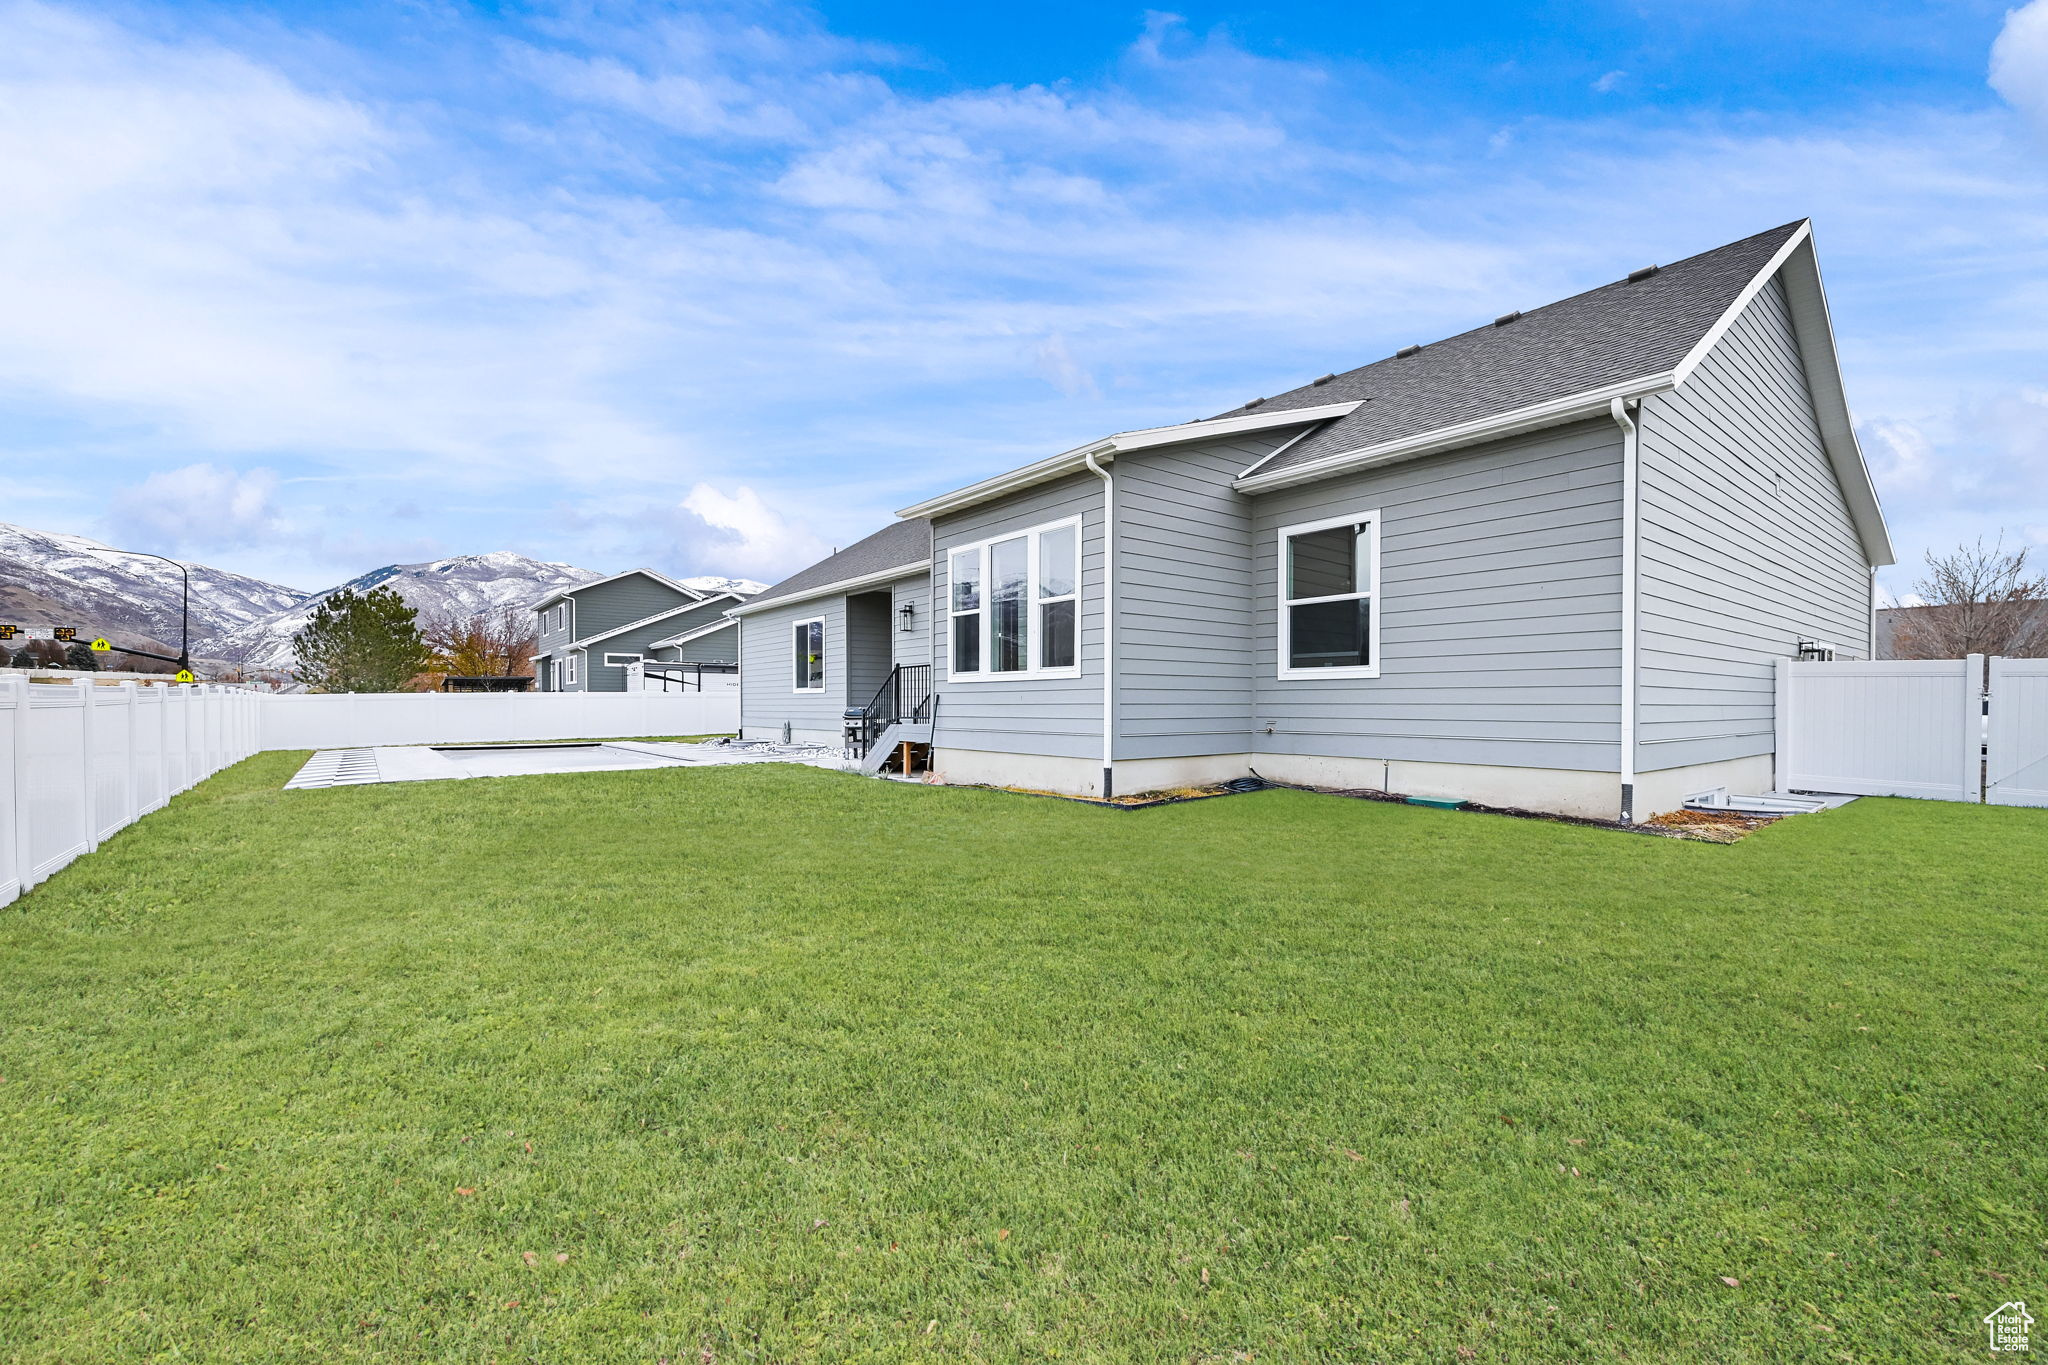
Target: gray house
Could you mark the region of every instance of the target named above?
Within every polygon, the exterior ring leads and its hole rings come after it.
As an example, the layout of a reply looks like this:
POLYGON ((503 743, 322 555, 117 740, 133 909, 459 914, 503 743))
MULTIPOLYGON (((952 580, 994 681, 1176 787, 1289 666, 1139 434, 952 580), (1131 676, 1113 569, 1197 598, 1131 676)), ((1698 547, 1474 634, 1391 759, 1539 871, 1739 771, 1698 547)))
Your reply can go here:
POLYGON ((535 667, 538 691, 625 691, 629 665, 649 661, 736 662, 737 624, 724 613, 745 599, 733 592, 705 593, 680 584, 651 569, 640 568, 588 583, 552 591, 531 605, 537 617, 538 640, 535 667))
POLYGON ((842 710, 867 704, 896 666, 928 667, 933 700, 897 736, 930 739, 933 767, 949 780, 1123 794, 1256 772, 1276 780, 1393 790, 1599 817, 1643 818, 1711 788, 1773 788, 1775 661, 1821 640, 1843 657, 1871 657, 1874 567, 1893 562, 1887 530, 1850 423, 1809 224, 1800 221, 1628 278, 1197 421, 1109 436, 905 509, 902 521, 739 607, 744 733, 836 736, 842 710))

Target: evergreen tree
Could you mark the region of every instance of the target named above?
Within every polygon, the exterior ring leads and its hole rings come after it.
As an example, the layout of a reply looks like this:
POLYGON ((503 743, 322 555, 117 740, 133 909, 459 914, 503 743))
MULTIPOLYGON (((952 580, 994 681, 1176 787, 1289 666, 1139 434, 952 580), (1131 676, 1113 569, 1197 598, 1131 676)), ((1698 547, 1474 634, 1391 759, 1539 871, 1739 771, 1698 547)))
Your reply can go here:
POLYGON ((83 642, 72 642, 66 650, 64 657, 64 666, 69 669, 93 672, 99 671, 98 657, 91 649, 89 645, 83 642))
POLYGON ((394 589, 380 586, 360 595, 351 589, 344 589, 317 605, 307 625, 294 638, 295 677, 313 690, 327 692, 390 692, 399 690, 430 665, 431 656, 417 623, 417 614, 394 589))
POLYGON ((10 659, 10 666, 19 669, 30 669, 36 667, 36 662, 25 645, 16 650, 10 659))

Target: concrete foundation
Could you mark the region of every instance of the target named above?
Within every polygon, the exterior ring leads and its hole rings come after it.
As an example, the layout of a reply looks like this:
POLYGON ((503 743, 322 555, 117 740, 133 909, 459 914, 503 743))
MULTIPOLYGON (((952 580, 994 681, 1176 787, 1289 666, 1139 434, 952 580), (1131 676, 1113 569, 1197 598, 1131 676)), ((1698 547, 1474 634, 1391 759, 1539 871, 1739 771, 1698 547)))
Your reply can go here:
MULTIPOLYGON (((1612 821, 1620 815, 1619 775, 1613 772, 1272 754, 1246 753, 1118 761, 1114 766, 1114 791, 1121 796, 1225 781, 1255 773, 1270 780, 1295 785, 1381 790, 1419 796, 1462 798, 1481 804, 1612 821)), ((1100 760, 940 748, 934 756, 934 769, 948 782, 1023 787, 1092 797, 1101 795, 1100 760)), ((1638 774, 1635 815, 1638 820, 1680 808, 1687 797, 1719 787, 1742 794, 1772 791, 1774 762, 1770 754, 1638 774)))

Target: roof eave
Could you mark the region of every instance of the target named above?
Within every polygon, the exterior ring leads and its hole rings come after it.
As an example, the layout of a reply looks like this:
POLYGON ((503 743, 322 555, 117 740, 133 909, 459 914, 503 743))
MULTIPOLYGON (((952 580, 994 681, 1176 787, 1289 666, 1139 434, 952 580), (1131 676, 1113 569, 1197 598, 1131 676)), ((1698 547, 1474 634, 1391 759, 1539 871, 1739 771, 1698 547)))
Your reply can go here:
POLYGON ((554 589, 531 604, 527 609, 538 612, 575 593, 637 574, 644 575, 699 602, 708 600, 707 594, 677 582, 650 568, 642 566, 605 577, 554 589))
POLYGON ((1896 553, 1876 489, 1857 437, 1842 380, 1830 312, 1809 225, 1805 224, 1763 276, 1783 271, 1788 306, 1805 365, 1808 387, 1825 449, 1870 565, 1880 567, 1896 564, 1896 553))
POLYGON ((723 615, 735 619, 776 608, 798 604, 819 597, 864 590, 930 571, 930 561, 919 560, 857 576, 805 588, 765 602, 755 597, 739 607, 728 609, 723 615))
POLYGON ((1233 485, 1238 492, 1253 494, 1298 486, 1362 469, 1409 460, 1540 429, 1607 415, 1614 398, 1636 399, 1674 387, 1673 373, 1665 372, 1640 377, 1483 418, 1326 456, 1306 463, 1238 478, 1233 485))
POLYGON ((898 518, 908 519, 929 517, 967 508, 1084 469, 1088 456, 1103 457, 1241 433, 1324 421, 1349 414, 1361 405, 1361 399, 1306 408, 1284 409, 1114 434, 1043 460, 953 491, 898 511, 898 518))

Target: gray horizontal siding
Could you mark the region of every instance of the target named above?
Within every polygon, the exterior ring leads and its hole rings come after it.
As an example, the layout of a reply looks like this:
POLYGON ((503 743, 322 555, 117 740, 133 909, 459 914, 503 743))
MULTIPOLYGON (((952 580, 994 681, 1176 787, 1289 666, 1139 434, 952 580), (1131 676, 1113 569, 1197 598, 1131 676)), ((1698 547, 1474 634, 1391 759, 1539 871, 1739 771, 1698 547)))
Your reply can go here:
POLYGON ((680 662, 715 663, 738 663, 739 633, 737 622, 729 622, 725 627, 679 645, 665 647, 659 653, 663 659, 680 662))
POLYGON ((1292 432, 1259 434, 1122 456, 1115 463, 1117 523, 1116 609, 1117 759, 1143 759, 1246 752, 1250 747, 1254 686, 1252 504, 1231 485, 1240 473, 1286 442, 1292 432))
POLYGON ((931 601, 930 578, 926 576, 901 580, 892 585, 893 629, 893 661, 901 665, 925 665, 931 662, 931 601), (907 604, 912 610, 909 618, 910 630, 904 631, 902 610, 907 604))
POLYGON ((834 594, 782 608, 774 608, 740 618, 741 710, 742 736, 750 738, 777 738, 785 722, 798 730, 839 735, 846 702, 845 657, 845 597, 834 594), (824 617, 826 684, 824 692, 800 694, 793 693, 795 622, 824 617))
POLYGON ((1681 389, 1646 400, 1641 417, 1641 514, 1639 740, 1638 767, 1646 771, 1772 752, 1775 660, 1791 654, 1800 638, 1824 639, 1868 656, 1869 582, 1867 562, 1822 442, 1782 288, 1775 279, 1747 308, 1681 389))
POLYGON ((1254 643, 1253 751, 1353 758, 1619 771, 1621 467, 1619 431, 1600 420, 1268 494, 1253 500, 1254 643), (1376 679, 1281 679, 1277 677, 1278 530, 1285 525, 1376 509, 1381 513, 1381 676, 1376 679))
POLYGON ((633 574, 615 581, 578 589, 572 595, 572 623, 578 639, 584 639, 690 602, 690 597, 639 574, 633 574))
POLYGON ((1101 752, 1103 525, 1101 480, 1084 472, 934 521, 930 645, 940 703, 935 740, 937 747, 1058 757, 1097 758, 1101 752), (1006 679, 994 682, 956 682, 949 680, 948 549, 1077 515, 1081 516, 1082 570, 1079 599, 1079 678, 1067 679, 1006 679))

